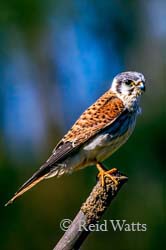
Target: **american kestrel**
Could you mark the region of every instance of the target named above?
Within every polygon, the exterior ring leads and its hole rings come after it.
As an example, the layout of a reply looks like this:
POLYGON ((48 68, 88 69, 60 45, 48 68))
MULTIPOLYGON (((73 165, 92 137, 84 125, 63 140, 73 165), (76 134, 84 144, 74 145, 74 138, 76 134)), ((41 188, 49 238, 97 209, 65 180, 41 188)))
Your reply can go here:
POLYGON ((40 167, 38 171, 34 173, 30 179, 25 182, 15 194, 12 199, 8 201, 7 205, 13 202, 17 198, 42 180, 55 176, 60 176, 91 165, 95 165, 99 171, 98 175, 101 180, 102 185, 104 185, 104 177, 107 176, 116 181, 112 174, 116 171, 116 169, 106 170, 101 163, 104 160, 110 156, 121 146, 125 143, 133 131, 135 124, 137 115, 140 113, 140 109, 139 105, 140 97, 145 90, 145 78, 141 73, 128 71, 118 74, 113 80, 110 89, 103 95, 91 106, 84 112, 67 133, 57 145, 48 160, 40 167))

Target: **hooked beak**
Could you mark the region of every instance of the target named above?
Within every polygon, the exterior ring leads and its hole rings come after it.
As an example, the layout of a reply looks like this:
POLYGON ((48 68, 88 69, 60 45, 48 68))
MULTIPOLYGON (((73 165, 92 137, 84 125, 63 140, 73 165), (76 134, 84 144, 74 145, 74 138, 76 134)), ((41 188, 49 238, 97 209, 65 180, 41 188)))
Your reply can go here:
POLYGON ((144 92, 145 92, 145 83, 144 82, 140 82, 138 86, 141 91, 144 92))

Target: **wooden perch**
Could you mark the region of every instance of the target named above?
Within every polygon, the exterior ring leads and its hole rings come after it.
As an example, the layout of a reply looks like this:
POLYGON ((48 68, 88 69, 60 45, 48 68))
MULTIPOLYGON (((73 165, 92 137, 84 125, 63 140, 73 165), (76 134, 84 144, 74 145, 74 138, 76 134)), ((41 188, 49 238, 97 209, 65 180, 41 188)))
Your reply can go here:
POLYGON ((67 230, 54 248, 53 250, 78 250, 88 235, 91 231, 92 230, 84 230, 89 228, 88 226, 92 224, 94 225, 99 222, 99 221, 106 210, 109 206, 114 197, 116 196, 122 186, 127 180, 128 178, 122 174, 118 171, 114 174, 118 182, 118 185, 115 185, 115 184, 110 178, 106 177, 105 180, 105 186, 103 187, 102 188, 101 183, 99 180, 97 183, 90 194, 85 203, 84 202, 78 213, 67 230), (80 226, 83 225, 85 226, 80 226))

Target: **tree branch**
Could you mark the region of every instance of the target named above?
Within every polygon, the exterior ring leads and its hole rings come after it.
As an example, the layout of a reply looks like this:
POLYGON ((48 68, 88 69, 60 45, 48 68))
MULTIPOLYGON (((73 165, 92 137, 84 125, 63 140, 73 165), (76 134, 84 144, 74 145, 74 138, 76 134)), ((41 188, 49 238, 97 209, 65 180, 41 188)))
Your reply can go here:
POLYGON ((86 201, 83 205, 66 232, 65 233, 54 248, 53 250, 78 250, 88 235, 91 231, 92 230, 87 230, 91 224, 93 224, 92 226, 99 222, 99 221, 106 210, 115 196, 116 196, 122 186, 127 180, 128 178, 124 175, 117 171, 117 172, 113 174, 118 182, 117 186, 110 178, 106 177, 105 180, 105 186, 103 187, 102 188, 101 183, 99 180, 97 183, 90 194, 86 201))

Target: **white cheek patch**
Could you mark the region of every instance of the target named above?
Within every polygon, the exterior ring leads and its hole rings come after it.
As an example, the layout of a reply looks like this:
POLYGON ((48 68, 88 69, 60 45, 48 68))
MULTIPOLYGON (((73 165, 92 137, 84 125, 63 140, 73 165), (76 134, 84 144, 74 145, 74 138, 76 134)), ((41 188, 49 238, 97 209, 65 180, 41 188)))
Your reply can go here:
POLYGON ((130 88, 126 85, 124 84, 121 85, 121 89, 120 89, 122 94, 124 95, 128 95, 129 93, 130 88))
POLYGON ((126 95, 128 95, 130 91, 129 92, 130 88, 130 87, 122 83, 121 84, 117 83, 116 79, 114 77, 113 83, 112 81, 111 89, 112 91, 118 93, 116 94, 121 94, 125 96, 126 95))

